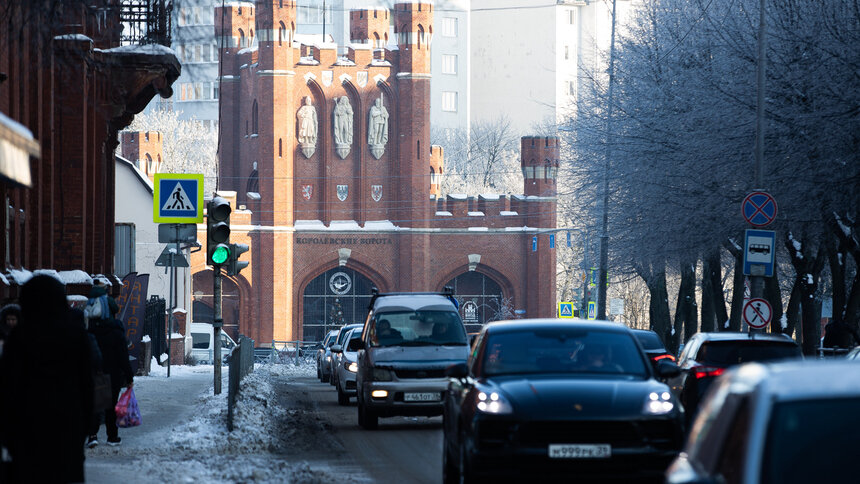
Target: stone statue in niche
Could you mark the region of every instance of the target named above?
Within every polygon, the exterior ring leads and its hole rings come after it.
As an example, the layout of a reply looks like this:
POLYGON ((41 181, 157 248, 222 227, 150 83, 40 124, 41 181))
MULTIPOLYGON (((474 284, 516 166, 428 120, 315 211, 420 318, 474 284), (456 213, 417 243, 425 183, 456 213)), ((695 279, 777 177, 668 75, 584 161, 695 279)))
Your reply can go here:
POLYGON ((298 140, 301 147, 302 151, 306 158, 310 158, 314 153, 318 135, 318 120, 316 110, 312 103, 311 96, 304 97, 304 105, 299 109, 297 114, 298 122, 298 140))
POLYGON ((369 112, 368 135, 368 143, 372 155, 378 160, 384 153, 386 144, 388 140, 388 122, 389 114, 383 103, 382 97, 376 99, 375 103, 371 107, 369 112))
POLYGON ((334 127, 335 151, 342 160, 349 154, 351 145, 353 141, 353 110, 347 96, 342 96, 337 101, 334 108, 334 127))

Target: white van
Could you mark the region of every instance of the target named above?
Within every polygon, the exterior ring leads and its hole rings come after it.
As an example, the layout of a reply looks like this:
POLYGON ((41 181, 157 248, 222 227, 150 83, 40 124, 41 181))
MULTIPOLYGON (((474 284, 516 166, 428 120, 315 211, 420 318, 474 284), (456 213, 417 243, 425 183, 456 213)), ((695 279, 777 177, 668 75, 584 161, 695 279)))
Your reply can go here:
MULTIPOLYGON (((214 329, 212 324, 208 323, 190 323, 189 330, 192 341, 191 356, 199 363, 203 363, 212 364, 214 357, 214 329)), ((236 345, 235 341, 227 334, 222 330, 220 334, 221 338, 221 352, 222 362, 226 363, 227 359, 232 352, 236 345)))

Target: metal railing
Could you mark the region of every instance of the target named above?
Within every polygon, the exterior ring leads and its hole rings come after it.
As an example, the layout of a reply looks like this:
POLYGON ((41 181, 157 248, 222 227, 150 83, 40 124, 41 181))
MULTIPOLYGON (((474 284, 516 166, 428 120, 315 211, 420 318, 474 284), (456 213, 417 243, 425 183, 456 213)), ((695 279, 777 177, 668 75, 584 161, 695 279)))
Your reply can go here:
POLYGON ((236 348, 232 352, 229 360, 228 387, 228 420, 227 424, 229 432, 233 430, 233 420, 235 401, 239 391, 241 380, 246 376, 253 371, 255 360, 254 341, 244 336, 240 335, 236 348))
POLYGON ((158 44, 166 46, 171 46, 171 15, 173 8, 173 0, 122 0, 120 7, 120 19, 123 26, 123 30, 120 40, 122 45, 139 44, 158 44))
POLYGON ((322 343, 318 341, 283 341, 273 340, 270 348, 258 348, 254 350, 255 362, 261 363, 293 364, 297 366, 304 364, 314 364, 316 352, 322 343))

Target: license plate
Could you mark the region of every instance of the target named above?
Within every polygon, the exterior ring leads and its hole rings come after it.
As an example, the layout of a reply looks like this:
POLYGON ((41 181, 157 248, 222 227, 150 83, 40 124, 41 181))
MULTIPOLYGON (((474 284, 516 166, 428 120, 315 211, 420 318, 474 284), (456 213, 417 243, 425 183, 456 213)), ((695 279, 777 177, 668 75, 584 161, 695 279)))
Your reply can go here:
POLYGON ((404 402, 417 402, 436 401, 440 400, 440 393, 404 393, 404 402))
POLYGON ((608 444, 549 444, 549 457, 563 459, 592 458, 609 458, 611 455, 611 446, 608 444))

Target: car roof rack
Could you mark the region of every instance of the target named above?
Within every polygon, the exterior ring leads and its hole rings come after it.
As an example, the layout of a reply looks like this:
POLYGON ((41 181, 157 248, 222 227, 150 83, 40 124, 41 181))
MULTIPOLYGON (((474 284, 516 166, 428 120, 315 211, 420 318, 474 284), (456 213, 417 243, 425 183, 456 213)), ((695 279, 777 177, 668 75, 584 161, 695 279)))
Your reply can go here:
POLYGON ((385 296, 400 296, 423 295, 437 295, 445 297, 451 301, 457 309, 459 305, 454 297, 453 288, 450 286, 445 286, 441 292, 426 291, 422 292, 394 292, 380 293, 377 287, 373 286, 371 289, 371 299, 368 306, 368 312, 372 309, 374 304, 378 297, 385 296))

